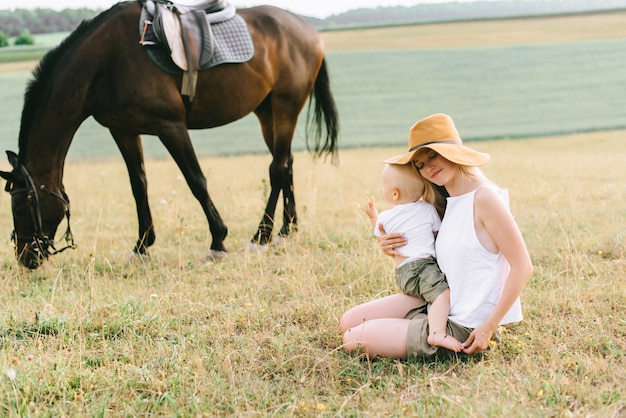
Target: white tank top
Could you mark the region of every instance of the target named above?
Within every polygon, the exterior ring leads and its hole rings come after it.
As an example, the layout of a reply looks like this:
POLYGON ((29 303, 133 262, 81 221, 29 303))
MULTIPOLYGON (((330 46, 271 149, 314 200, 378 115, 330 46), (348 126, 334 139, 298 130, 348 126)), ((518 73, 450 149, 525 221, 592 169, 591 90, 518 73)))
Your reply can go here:
MULTIPOLYGON (((476 190, 463 195, 447 198, 447 205, 436 242, 436 257, 441 270, 446 275, 450 290, 450 309, 449 320, 469 328, 475 328, 486 320, 492 312, 502 293, 510 268, 508 263, 501 252, 494 254, 483 247, 476 234, 474 224, 474 198, 476 190)), ((501 324, 522 321, 521 306, 519 296, 506 315, 502 318, 501 324)), ((491 186, 495 188, 508 207, 508 191, 491 186)))

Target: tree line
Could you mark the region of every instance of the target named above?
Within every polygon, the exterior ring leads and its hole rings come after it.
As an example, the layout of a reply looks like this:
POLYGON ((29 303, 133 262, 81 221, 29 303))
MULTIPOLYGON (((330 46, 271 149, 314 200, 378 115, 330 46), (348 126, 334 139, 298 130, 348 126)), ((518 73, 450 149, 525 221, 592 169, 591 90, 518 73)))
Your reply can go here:
POLYGON ((66 9, 59 11, 45 8, 29 9, 22 9, 18 8, 13 10, 0 10, 0 47, 9 46, 9 37, 16 37, 14 45, 25 45, 34 43, 33 35, 39 34, 71 31, 75 29, 81 21, 94 17, 100 11, 86 8, 76 9, 66 9))
POLYGON ((358 8, 339 14, 330 16, 324 19, 306 18, 320 29, 331 30, 375 26, 385 26, 470 20, 495 19, 549 15, 568 14, 621 10, 626 9, 626 0, 554 0, 550 1, 542 0, 505 0, 497 1, 481 0, 469 2, 462 2, 452 0, 444 3, 423 3, 412 6, 394 6, 371 8, 358 8))

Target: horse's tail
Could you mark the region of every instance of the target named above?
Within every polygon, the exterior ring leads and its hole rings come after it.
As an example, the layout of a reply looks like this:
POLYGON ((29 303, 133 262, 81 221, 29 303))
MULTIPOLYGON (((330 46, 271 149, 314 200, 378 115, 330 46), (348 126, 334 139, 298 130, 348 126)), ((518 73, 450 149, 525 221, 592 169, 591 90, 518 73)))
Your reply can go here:
POLYGON ((313 135, 315 140, 314 156, 319 157, 325 154, 330 155, 333 163, 337 162, 339 124, 337 108, 330 87, 330 82, 325 59, 323 60, 315 82, 313 90, 311 91, 307 114, 306 127, 307 149, 311 150, 308 143, 309 136, 313 135), (325 136, 322 142, 323 135, 322 128, 325 128, 325 136))

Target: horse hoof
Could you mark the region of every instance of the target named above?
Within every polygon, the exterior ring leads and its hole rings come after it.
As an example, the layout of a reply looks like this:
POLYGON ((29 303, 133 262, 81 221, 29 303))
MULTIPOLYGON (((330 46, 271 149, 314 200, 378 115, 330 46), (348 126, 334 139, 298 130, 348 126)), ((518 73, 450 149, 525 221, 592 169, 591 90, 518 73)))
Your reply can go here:
POLYGON ((277 235, 273 238, 272 242, 273 244, 282 245, 286 245, 289 241, 289 236, 281 235, 277 235))
POLYGON ((263 245, 249 241, 247 244, 247 252, 252 253, 266 253, 268 250, 268 245, 263 245))
POLYGON ((222 251, 210 250, 209 254, 205 257, 202 261, 206 263, 216 263, 221 261, 226 258, 228 254, 226 251, 222 251))
POLYGON ((142 264, 146 262, 150 259, 149 253, 141 254, 135 252, 131 252, 131 253, 128 258, 127 262, 130 264, 142 264))

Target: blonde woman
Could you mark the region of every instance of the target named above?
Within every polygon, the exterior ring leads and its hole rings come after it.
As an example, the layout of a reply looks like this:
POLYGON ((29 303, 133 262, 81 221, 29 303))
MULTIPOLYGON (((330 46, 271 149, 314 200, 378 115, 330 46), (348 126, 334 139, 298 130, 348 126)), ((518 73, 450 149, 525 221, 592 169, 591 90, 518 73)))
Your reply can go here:
MULTIPOLYGON (((434 114, 415 123, 409 133, 409 152, 386 160, 387 164, 414 164, 422 177, 433 185, 443 187, 448 196, 444 203, 441 188, 433 187, 432 203, 443 209, 443 218, 436 241, 437 263, 447 279, 450 291, 450 309, 446 333, 462 342, 462 353, 473 354, 486 350, 499 325, 522 321, 522 312, 519 297, 532 273, 532 264, 522 235, 509 209, 507 191, 496 186, 477 168, 489 160, 489 155, 464 146, 450 115, 434 114)), ((345 351, 361 351, 371 359, 378 356, 401 359, 406 359, 412 356, 427 357, 452 353, 428 343, 427 303, 421 298, 400 293, 361 304, 351 309, 342 316, 340 323, 342 329, 345 351)), ((406 238, 400 233, 387 233, 381 229, 380 243, 385 255, 396 256, 400 247, 406 245, 406 238)))

